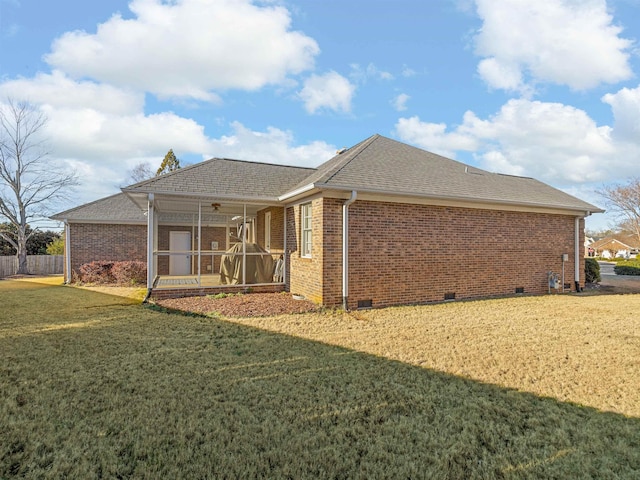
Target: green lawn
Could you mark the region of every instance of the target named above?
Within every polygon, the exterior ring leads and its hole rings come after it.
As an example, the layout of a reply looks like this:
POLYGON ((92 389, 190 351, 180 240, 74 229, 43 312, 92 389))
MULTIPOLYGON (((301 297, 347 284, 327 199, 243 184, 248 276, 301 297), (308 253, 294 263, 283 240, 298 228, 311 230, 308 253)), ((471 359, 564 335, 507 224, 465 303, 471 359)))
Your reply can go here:
MULTIPOLYGON (((640 478, 640 419, 525 393, 325 343, 217 320, 156 312, 124 298, 68 287, 0 280, 0 478, 414 478, 640 478)), ((314 317, 298 316, 301 323, 314 317)))

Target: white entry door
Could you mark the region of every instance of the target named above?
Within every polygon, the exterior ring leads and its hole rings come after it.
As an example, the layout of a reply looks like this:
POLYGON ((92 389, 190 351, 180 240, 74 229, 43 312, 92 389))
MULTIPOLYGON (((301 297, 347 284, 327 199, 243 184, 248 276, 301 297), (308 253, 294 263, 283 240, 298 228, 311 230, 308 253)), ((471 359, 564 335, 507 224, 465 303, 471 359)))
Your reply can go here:
POLYGON ((191 275, 191 254, 173 254, 173 252, 183 252, 191 250, 191 233, 183 231, 170 231, 169 249, 172 253, 169 258, 169 275, 191 275))

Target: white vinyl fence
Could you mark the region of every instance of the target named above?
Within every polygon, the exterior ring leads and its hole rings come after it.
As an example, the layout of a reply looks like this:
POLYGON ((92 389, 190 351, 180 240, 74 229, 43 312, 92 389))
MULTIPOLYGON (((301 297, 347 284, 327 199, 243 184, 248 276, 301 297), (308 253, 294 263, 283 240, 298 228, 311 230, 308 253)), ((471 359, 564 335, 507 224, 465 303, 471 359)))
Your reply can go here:
MULTIPOLYGON (((27 258, 27 265, 30 274, 46 275, 47 274, 62 274, 64 266, 64 256, 60 255, 29 255, 27 258)), ((18 266, 18 261, 16 256, 0 256, 0 278, 15 274, 18 266)))

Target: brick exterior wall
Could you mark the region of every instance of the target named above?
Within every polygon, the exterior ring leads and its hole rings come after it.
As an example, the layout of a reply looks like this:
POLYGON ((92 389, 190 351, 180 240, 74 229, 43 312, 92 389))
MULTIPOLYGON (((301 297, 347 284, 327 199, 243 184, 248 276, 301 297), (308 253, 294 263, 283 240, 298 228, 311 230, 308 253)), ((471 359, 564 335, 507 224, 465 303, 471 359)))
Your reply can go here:
MULTIPOLYGON (((455 293, 455 299, 461 299, 514 294, 519 287, 527 294, 542 294, 548 291, 547 271, 561 274, 563 263, 560 256, 566 252, 570 259, 564 263, 565 281, 574 290, 574 253, 575 217, 571 216, 418 205, 357 200, 349 209, 349 308, 357 308, 358 300, 371 300, 374 307, 403 304, 443 301, 447 293, 455 293)), ((288 257, 286 290, 327 306, 337 306, 342 304, 342 206, 344 199, 319 198, 312 200, 312 258, 301 258, 301 207, 297 205, 287 209, 287 245, 288 257)), ((146 225, 70 224, 71 266, 76 271, 81 264, 96 260, 146 260, 146 225)), ((257 237, 260 244, 264 243, 264 211, 272 211, 272 250, 281 249, 283 238, 284 208, 270 208, 258 212, 257 237)), ((210 241, 218 241, 222 250, 226 244, 226 230, 220 227, 204 227, 202 231, 203 249, 210 248, 210 241)), ((159 226, 158 249, 169 250, 169 230, 192 231, 191 227, 159 226)), ((580 283, 584 285, 584 220, 580 220, 580 283)), ((168 274, 168 257, 159 257, 159 274, 168 274)), ((202 272, 206 273, 212 257, 204 255, 202 272)), ((204 294, 202 289, 188 289, 178 293, 204 294)), ((214 272, 220 270, 217 261, 213 266, 214 272)))
POLYGON ((271 250, 278 252, 284 250, 284 208, 280 207, 271 207, 258 211, 257 214, 256 239, 258 244, 264 248, 265 238, 265 212, 271 212, 271 250))
MULTIPOLYGON (((575 217, 549 214, 527 213, 365 201, 356 201, 349 210, 349 308, 357 308, 358 300, 371 300, 374 307, 402 304, 421 303, 445 300, 445 294, 455 293, 455 299, 462 299, 515 294, 518 287, 528 294, 542 294, 548 291, 547 272, 562 273, 562 253, 569 253, 569 261, 564 262, 565 282, 574 290, 574 239, 575 217)), ((313 201, 313 246, 311 259, 300 257, 300 205, 292 207, 287 210, 288 232, 287 246, 290 251, 290 270, 287 281, 288 290, 327 306, 337 306, 342 304, 342 205, 345 200, 322 198, 313 201)), ((584 271, 583 249, 584 239, 584 220, 580 221, 580 272, 584 271)))
POLYGON ((323 199, 317 199, 312 202, 312 237, 311 258, 305 258, 301 256, 301 206, 297 205, 287 210, 287 247, 289 254, 289 262, 287 270, 287 290, 294 294, 304 295, 308 299, 317 303, 324 304, 322 288, 323 284, 323 275, 322 262, 323 256, 322 231, 323 199))
POLYGON ((71 266, 72 272, 76 272, 82 264, 100 260, 115 261, 123 261, 132 260, 146 262, 147 227, 143 225, 93 224, 82 224, 70 223, 70 230, 71 266))

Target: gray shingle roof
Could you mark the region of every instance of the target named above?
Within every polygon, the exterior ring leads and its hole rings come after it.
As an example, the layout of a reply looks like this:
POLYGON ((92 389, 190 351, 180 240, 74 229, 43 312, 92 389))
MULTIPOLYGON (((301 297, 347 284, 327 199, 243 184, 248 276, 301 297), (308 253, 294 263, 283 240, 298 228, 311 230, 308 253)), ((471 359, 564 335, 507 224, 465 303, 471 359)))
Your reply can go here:
POLYGON ((90 222, 94 221, 120 223, 142 223, 146 224, 146 217, 142 211, 123 193, 119 193, 114 195, 91 202, 65 211, 57 214, 50 218, 61 221, 66 219, 72 222, 90 222))
MULTIPOLYGON (((123 188, 126 193, 153 193, 233 198, 248 201, 254 200, 275 201, 291 192, 311 186, 317 189, 334 189, 439 199, 447 199, 484 204, 491 203, 581 211, 602 212, 599 208, 534 179, 491 173, 379 135, 374 135, 329 160, 316 169, 219 158, 209 160, 123 188)), ((60 220, 81 221, 147 222, 140 209, 125 194, 117 194, 58 214, 50 218, 60 220)))
POLYGON ((162 175, 124 188, 124 192, 151 192, 158 193, 229 197, 248 200, 255 198, 276 200, 278 196, 310 175, 316 169, 237 160, 215 158, 162 175))
POLYGON ((597 212, 601 209, 532 178, 491 173, 379 135, 374 135, 328 161, 292 190, 313 183, 317 188, 343 189, 423 197, 546 207, 597 212))

